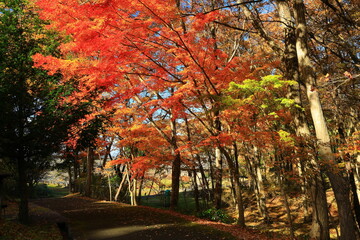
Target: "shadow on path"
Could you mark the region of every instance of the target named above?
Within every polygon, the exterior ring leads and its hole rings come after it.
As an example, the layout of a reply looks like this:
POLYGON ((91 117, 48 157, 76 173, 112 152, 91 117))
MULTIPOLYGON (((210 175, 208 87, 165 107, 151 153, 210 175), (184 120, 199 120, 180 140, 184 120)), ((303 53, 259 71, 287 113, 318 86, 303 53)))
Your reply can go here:
POLYGON ((228 233, 222 232, 210 227, 194 224, 184 219, 166 214, 153 211, 150 209, 135 207, 123 204, 97 201, 90 199, 78 197, 67 197, 65 198, 43 199, 34 201, 35 204, 51 209, 59 213, 67 219, 65 223, 60 223, 59 228, 63 228, 63 231, 69 231, 73 239, 80 240, 116 240, 118 239, 135 240, 231 240, 235 238, 228 233))

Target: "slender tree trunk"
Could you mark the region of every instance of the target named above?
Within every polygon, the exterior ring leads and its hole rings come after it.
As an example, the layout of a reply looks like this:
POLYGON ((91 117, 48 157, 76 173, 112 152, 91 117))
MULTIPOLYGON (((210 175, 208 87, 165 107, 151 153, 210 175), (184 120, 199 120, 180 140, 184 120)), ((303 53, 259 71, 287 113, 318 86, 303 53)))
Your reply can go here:
POLYGON ((137 180, 135 177, 132 181, 132 186, 133 188, 131 190, 131 203, 133 206, 137 206, 138 205, 137 198, 137 180))
POLYGON ((86 183, 85 192, 85 196, 90 197, 91 197, 92 191, 92 175, 93 171, 94 155, 94 151, 92 147, 89 147, 88 150, 86 166, 86 183))
POLYGON ((71 164, 69 164, 68 168, 69 184, 69 193, 72 193, 73 192, 73 188, 74 182, 72 174, 71 164))
POLYGON ((211 194, 211 200, 214 196, 215 188, 215 176, 214 169, 212 161, 211 154, 212 153, 208 152, 208 157, 209 167, 211 179, 211 191, 212 189, 210 196, 211 194))
POLYGON ((202 184, 202 191, 205 195, 206 201, 210 201, 211 195, 211 193, 208 180, 207 180, 204 169, 202 165, 200 156, 198 153, 196 156, 199 168, 201 174, 202 184))
POLYGON ((230 170, 231 176, 233 178, 234 182, 236 199, 238 210, 238 219, 237 224, 241 227, 245 227, 245 220, 244 207, 242 193, 242 188, 240 182, 240 178, 239 169, 235 167, 233 160, 230 155, 224 148, 219 146, 219 147, 221 151, 224 155, 230 170))
MULTIPOLYGON (((222 153, 220 147, 221 146, 216 146, 215 149, 215 169, 214 173, 215 181, 214 202, 216 208, 219 209, 222 207, 222 185, 223 171, 222 167, 223 167, 222 157, 222 153)), ((215 121, 214 122, 216 134, 217 136, 220 132, 221 134, 222 127, 219 115, 220 114, 219 110, 216 110, 214 114, 215 121)), ((214 31, 212 34, 214 35, 213 37, 215 38, 214 31)))
POLYGON ((77 161, 77 154, 75 154, 73 161, 73 172, 74 170, 73 177, 74 181, 73 192, 78 192, 79 188, 78 190, 78 185, 77 181, 78 177, 78 169, 79 167, 77 161))
POLYGON ((157 170, 155 170, 151 184, 149 191, 147 195, 147 200, 151 194, 152 191, 154 186, 154 180, 157 173, 157 170))
POLYGON ((327 206, 322 203, 327 202, 326 198, 326 194, 324 184, 320 174, 318 173, 313 176, 310 180, 310 188, 312 208, 312 224, 310 232, 310 236, 316 239, 325 240, 330 239, 329 232, 328 210, 327 206))
POLYGON ((222 199, 221 201, 222 193, 222 158, 221 153, 219 148, 217 147, 215 150, 215 170, 214 174, 215 182, 214 201, 215 206, 218 210, 219 209, 222 207, 222 199))
POLYGON ((256 171, 256 176, 257 180, 256 181, 257 189, 259 197, 259 207, 261 211, 262 216, 264 217, 264 221, 267 223, 270 222, 270 218, 269 217, 267 208, 266 203, 266 193, 264 187, 263 180, 262 176, 259 162, 258 162, 255 167, 256 171))
POLYGON ((304 166, 303 161, 299 161, 297 164, 297 167, 300 179, 302 180, 301 188, 302 196, 302 202, 304 214, 303 218, 304 220, 304 222, 308 222, 308 221, 310 218, 309 207, 309 203, 307 195, 308 191, 309 192, 307 188, 306 187, 308 184, 308 182, 304 173, 304 166))
POLYGON ((128 191, 130 195, 130 203, 133 207, 134 203, 135 205, 134 200, 132 188, 132 184, 129 174, 127 174, 126 177, 126 179, 128 183, 128 191))
MULTIPOLYGON (((106 150, 104 158, 102 162, 102 167, 105 167, 108 157, 110 157, 111 160, 111 154, 110 156, 111 149, 113 142, 114 139, 112 138, 110 143, 107 147, 106 145, 106 150)), ((99 159, 101 160, 100 156, 99 159)))
POLYGON ((109 173, 107 176, 108 180, 109 194, 109 201, 112 201, 112 192, 111 181, 109 173))
MULTIPOLYGON (((359 171, 360 161, 360 152, 355 158, 354 168, 353 166, 354 172, 353 170, 354 175, 355 185, 358 186, 360 185, 360 175, 359 171)), ((357 195, 360 196, 360 190, 358 187, 357 190, 357 195)))
POLYGON ((128 174, 127 172, 126 172, 122 174, 122 179, 120 184, 117 190, 116 194, 114 198, 115 201, 118 201, 118 198, 120 194, 121 190, 126 179, 128 174))
MULTIPOLYGON (((270 218, 269 218, 267 209, 266 204, 266 194, 264 188, 262 176, 261 172, 260 167, 259 159, 250 158, 247 156, 245 156, 245 160, 247 165, 248 171, 249 174, 254 183, 254 187, 257 203, 258 210, 261 216, 264 217, 264 222, 270 222, 270 218)), ((252 155, 257 155, 256 152, 252 152, 252 155)))
POLYGON ((284 203, 286 211, 286 213, 288 221, 290 234, 291 239, 295 239, 293 223, 291 213, 291 211, 287 195, 284 188, 283 183, 282 177, 279 173, 278 175, 278 179, 281 192, 281 194, 283 198, 284 203))
POLYGON ((18 169, 18 173, 19 177, 18 183, 20 195, 20 200, 18 217, 20 222, 24 224, 30 223, 29 222, 29 210, 28 205, 29 193, 29 189, 27 184, 26 171, 26 162, 22 153, 21 152, 17 158, 18 169))
POLYGON ((181 168, 180 170, 181 164, 181 159, 180 152, 175 150, 177 150, 177 139, 176 135, 177 129, 176 124, 176 120, 171 120, 171 129, 172 133, 171 140, 172 153, 174 157, 174 159, 172 163, 172 181, 171 188, 172 186, 170 205, 170 209, 174 210, 175 209, 177 208, 179 197, 180 178, 181 168))
POLYGON ((199 198, 199 191, 197 181, 197 175, 195 167, 193 167, 192 172, 193 177, 194 193, 195 203, 196 211, 198 212, 200 211, 199 198))
POLYGON ((172 169, 172 188, 171 195, 170 208, 173 210, 177 208, 179 197, 180 178, 180 172, 181 172, 180 168, 181 160, 180 153, 175 153, 175 151, 174 150, 175 155, 175 159, 173 160, 172 169))
POLYGON ((231 190, 233 203, 236 209, 237 211, 238 209, 238 207, 236 199, 236 193, 234 181, 232 177, 230 177, 230 181, 231 185, 230 188, 231 190))
POLYGON ((349 175, 350 183, 351 185, 352 197, 354 209, 355 217, 357 224, 359 230, 360 224, 360 207, 359 198, 357 192, 357 188, 355 183, 355 179, 353 171, 351 171, 349 175))
POLYGON ((144 176, 142 176, 140 180, 139 189, 138 191, 137 202, 138 205, 141 205, 142 195, 142 188, 144 180, 144 176))
POLYGON ((331 165, 335 163, 335 158, 330 147, 330 139, 319 97, 315 82, 315 73, 310 60, 308 52, 305 13, 305 8, 303 0, 294 0, 294 5, 296 24, 296 45, 299 68, 302 81, 305 83, 306 87, 307 95, 310 105, 310 110, 318 140, 318 151, 320 157, 326 166, 326 173, 331 183, 335 196, 338 205, 341 234, 341 239, 351 240, 356 238, 354 224, 355 224, 349 198, 350 191, 349 184, 342 175, 342 172, 333 172, 331 165))

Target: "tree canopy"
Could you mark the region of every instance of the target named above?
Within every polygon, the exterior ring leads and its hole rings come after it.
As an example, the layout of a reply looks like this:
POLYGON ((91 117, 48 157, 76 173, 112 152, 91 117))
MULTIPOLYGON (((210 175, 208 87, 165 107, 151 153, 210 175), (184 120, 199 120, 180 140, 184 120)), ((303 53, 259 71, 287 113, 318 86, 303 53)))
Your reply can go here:
MULTIPOLYGON (((132 204, 137 204, 141 190, 146 182, 154 181, 149 173, 171 172, 171 209, 177 209, 182 179, 185 171, 191 177, 194 191, 207 190, 216 208, 223 208, 224 184, 229 181, 237 212, 238 225, 246 226, 244 195, 245 189, 241 181, 242 176, 247 176, 255 194, 259 213, 265 222, 271 222, 267 208, 269 190, 273 185, 284 200, 290 235, 294 237, 293 217, 288 199, 293 196, 292 187, 304 197, 304 210, 312 209, 311 238, 330 239, 327 196, 329 180, 337 206, 342 239, 355 239, 356 225, 360 218, 360 206, 357 197, 359 149, 359 10, 355 1, 317 1, 297 0, 235 1, 83 0, 39 0, 25 6, 36 6, 37 10, 20 8, 21 14, 16 14, 18 8, 8 5, 2 12, 2 27, 7 34, 1 36, 6 65, 2 70, 2 98, 14 96, 2 103, 6 114, 0 126, 21 121, 16 127, 8 128, 7 134, 13 136, 19 147, 24 136, 34 134, 30 140, 35 150, 36 139, 40 139, 44 152, 34 150, 34 157, 47 156, 58 148, 60 142, 64 143, 63 153, 68 165, 71 183, 81 177, 80 168, 87 174, 85 192, 90 196, 95 159, 99 158, 102 171, 113 169, 114 174, 119 177, 117 199, 123 185, 127 184, 132 204), (19 22, 22 14, 33 14, 28 22, 19 22)), ((8 138, 3 138, 0 149, 7 149, 8 138)), ((34 165, 40 164, 32 159, 34 165)))

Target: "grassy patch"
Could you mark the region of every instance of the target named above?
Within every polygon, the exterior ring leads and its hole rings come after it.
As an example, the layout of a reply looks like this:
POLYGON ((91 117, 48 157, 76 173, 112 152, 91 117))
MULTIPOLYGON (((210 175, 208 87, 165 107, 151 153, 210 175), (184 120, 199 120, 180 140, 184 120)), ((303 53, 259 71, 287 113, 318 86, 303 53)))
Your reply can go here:
MULTIPOLYGON (((188 192, 180 192, 179 195, 179 200, 178 204, 177 211, 184 214, 190 214, 194 215, 196 212, 195 198, 188 192)), ((155 208, 168 209, 170 204, 170 196, 160 195, 152 195, 150 196, 146 196, 142 197, 141 201, 141 205, 153 207, 155 208)), ((200 206, 203 210, 207 208, 206 204, 201 200, 200 201, 200 206)))
POLYGON ((34 187, 31 192, 31 197, 32 199, 43 198, 51 198, 56 197, 54 198, 61 197, 62 197, 68 194, 69 194, 69 192, 68 188, 55 185, 49 185, 41 183, 35 186, 34 187))
POLYGON ((65 196, 69 194, 69 189, 66 187, 61 187, 54 185, 48 185, 48 188, 50 192, 50 196, 56 198, 65 196))

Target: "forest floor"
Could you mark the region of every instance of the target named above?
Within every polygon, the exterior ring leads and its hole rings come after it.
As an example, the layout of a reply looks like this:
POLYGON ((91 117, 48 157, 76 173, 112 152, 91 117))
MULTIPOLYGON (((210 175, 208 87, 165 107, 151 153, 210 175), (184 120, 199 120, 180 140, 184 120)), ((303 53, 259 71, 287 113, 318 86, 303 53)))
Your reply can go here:
MULTIPOLYGON (((39 199, 32 203, 45 208, 50 209, 59 213, 67 219, 58 219, 62 222, 67 222, 69 229, 62 225, 62 229, 64 232, 69 230, 73 238, 78 240, 87 239, 92 240, 109 239, 113 240, 118 239, 137 240, 141 239, 168 240, 187 240, 206 240, 259 239, 279 239, 278 237, 272 238, 268 235, 262 234, 245 229, 242 229, 234 225, 212 222, 171 211, 140 206, 136 207, 125 204, 103 201, 99 201, 92 199, 76 196, 69 196, 61 198, 39 199)), ((44 212, 33 217, 40 219, 48 218, 44 212)))
MULTIPOLYGON (((255 204, 248 205, 245 212, 247 223, 247 229, 242 229, 234 224, 227 224, 210 221, 168 210, 142 206, 135 207, 124 204, 81 197, 77 195, 70 195, 63 197, 67 193, 67 189, 61 189, 58 195, 50 194, 53 198, 49 198, 33 200, 30 204, 30 214, 32 222, 28 227, 17 222, 17 204, 9 201, 5 216, 6 221, 0 219, 0 240, 32 240, 63 239, 57 223, 67 223, 73 236, 77 239, 139 239, 143 238, 150 239, 215 239, 285 239, 284 234, 288 236, 288 226, 282 200, 278 197, 269 200, 268 207, 272 223, 267 225, 259 218, 255 204)), ((310 226, 310 222, 304 223, 299 199, 293 198, 291 203, 297 239, 309 239, 308 233, 310 226)), ((331 229, 332 238, 336 238, 335 229, 331 229)), ((336 213, 336 209, 331 203, 332 215, 336 213)), ((67 225, 59 225, 65 233, 67 225)), ((191 208, 190 200, 187 207, 191 208)), ((334 198, 330 194, 328 198, 334 198)))

